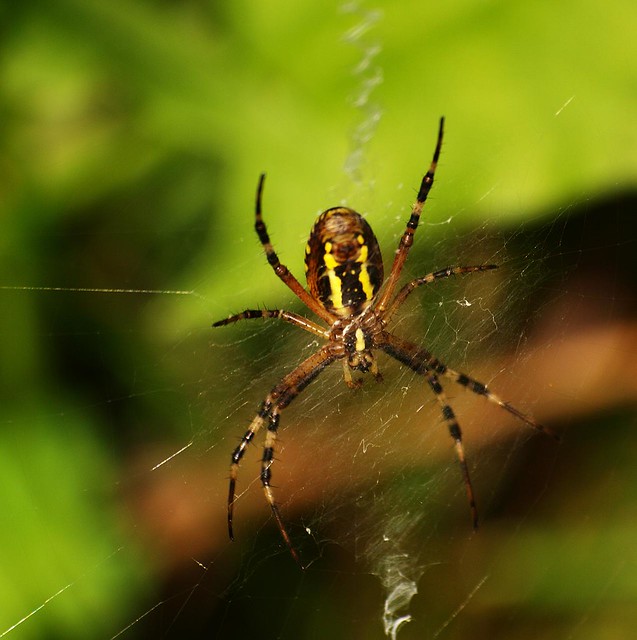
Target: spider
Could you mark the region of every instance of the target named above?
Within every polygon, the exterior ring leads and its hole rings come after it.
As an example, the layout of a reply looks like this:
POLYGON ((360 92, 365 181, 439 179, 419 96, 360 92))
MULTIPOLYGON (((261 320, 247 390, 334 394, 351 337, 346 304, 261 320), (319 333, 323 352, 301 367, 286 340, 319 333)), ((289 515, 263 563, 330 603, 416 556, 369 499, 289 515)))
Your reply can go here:
POLYGON ((423 178, 407 224, 398 245, 388 279, 383 283, 383 264, 378 242, 370 226, 360 214, 346 207, 334 207, 323 212, 316 220, 305 249, 305 270, 309 291, 305 289, 285 265, 281 264, 271 243, 262 216, 262 197, 265 175, 261 174, 256 192, 255 229, 269 262, 275 273, 309 309, 326 324, 327 328, 298 314, 279 309, 249 309, 214 323, 214 327, 228 325, 244 319, 274 318, 286 321, 327 341, 318 351, 308 357, 274 386, 261 405, 231 458, 227 514, 229 538, 233 540, 233 515, 238 468, 248 446, 264 424, 266 429, 260 476, 266 498, 284 542, 296 562, 301 565, 299 556, 292 543, 272 491, 271 478, 280 413, 329 365, 337 361, 342 361, 345 383, 351 388, 358 388, 363 382, 353 380, 352 371, 370 372, 377 380, 381 379, 375 352, 381 350, 423 377, 436 397, 454 444, 467 495, 474 530, 478 525, 478 512, 463 445, 461 430, 439 380, 443 376, 496 404, 528 425, 559 440, 559 436, 490 391, 485 384, 450 368, 426 350, 387 331, 387 325, 412 292, 418 287, 452 276, 494 270, 498 265, 451 266, 412 280, 394 294, 416 232, 423 207, 432 186, 443 140, 444 118, 440 118, 435 150, 430 166, 423 178))

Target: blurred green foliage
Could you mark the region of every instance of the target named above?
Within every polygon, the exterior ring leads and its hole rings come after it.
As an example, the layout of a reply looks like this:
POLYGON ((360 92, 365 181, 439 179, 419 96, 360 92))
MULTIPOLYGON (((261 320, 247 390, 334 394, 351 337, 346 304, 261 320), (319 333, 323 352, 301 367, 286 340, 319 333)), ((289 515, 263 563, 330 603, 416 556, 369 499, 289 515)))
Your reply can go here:
MULTIPOLYGON (((2 342, 2 432, 0 436, 0 502, 4 516, 0 536, 0 634, 67 585, 73 585, 7 637, 108 637, 143 612, 145 597, 152 603, 151 566, 128 536, 115 495, 120 460, 131 443, 198 430, 202 417, 193 408, 201 377, 185 352, 176 368, 162 366, 163 353, 180 337, 206 345, 209 322, 231 311, 280 299, 281 286, 267 270, 250 223, 258 173, 267 171, 265 202, 268 222, 281 257, 301 274, 302 243, 317 212, 344 199, 384 225, 404 217, 434 141, 438 116, 445 114, 448 125, 440 178, 426 215, 435 222, 456 214, 454 225, 468 228, 488 218, 504 226, 551 216, 560 208, 634 186, 637 173, 636 79, 637 40, 628 33, 637 20, 635 2, 619 0, 602 8, 590 0, 579 2, 327 3, 171 1, 27 0, 3 4, 0 77, 0 285, 19 286, 194 290, 198 295, 145 297, 3 290, 0 335, 2 342), (362 162, 350 176, 342 167, 353 152, 361 152, 362 162)), ((540 534, 531 540, 514 540, 530 556, 520 564, 531 568, 553 545, 540 534)), ((554 602, 562 591, 549 583, 538 600, 554 602)), ((218 367, 224 356, 202 350, 194 354, 218 367)), ((630 546, 630 529, 616 531, 615 546, 630 546)), ((579 561, 579 540, 560 551, 579 561)), ((212 389, 208 401, 219 400, 225 391, 212 389)), ((590 604, 601 592, 594 588, 584 596, 590 604)), ((634 598, 634 582, 620 597, 634 598)), ((383 236, 392 243, 400 225, 383 236)), ((427 228, 432 241, 443 230, 427 228)))

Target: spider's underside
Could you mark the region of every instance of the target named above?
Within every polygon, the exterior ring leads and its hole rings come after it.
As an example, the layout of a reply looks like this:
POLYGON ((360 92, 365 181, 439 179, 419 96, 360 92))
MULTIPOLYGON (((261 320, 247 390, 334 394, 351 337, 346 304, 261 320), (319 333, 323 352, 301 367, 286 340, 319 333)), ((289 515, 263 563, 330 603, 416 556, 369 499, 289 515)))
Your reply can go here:
POLYGON ((306 248, 305 267, 309 293, 279 260, 271 244, 261 212, 261 198, 265 175, 260 176, 256 197, 255 228, 268 260, 277 275, 311 311, 327 324, 326 328, 300 315, 282 310, 248 310, 217 322, 212 326, 224 326, 244 319, 263 318, 279 318, 327 340, 326 344, 302 362, 270 391, 232 455, 228 501, 228 535, 233 539, 233 511, 238 467, 248 445, 263 425, 267 429, 262 459, 261 479, 265 494, 282 536, 294 559, 301 564, 281 516, 271 488, 271 473, 280 413, 313 380, 329 365, 338 360, 342 361, 345 381, 353 389, 361 384, 353 380, 352 371, 370 372, 379 380, 380 375, 375 356, 375 350, 381 350, 424 377, 440 404, 443 417, 454 441, 475 529, 478 523, 478 513, 462 442, 461 430, 440 383, 440 376, 446 377, 493 402, 537 430, 558 438, 554 432, 500 399, 482 383, 445 365, 428 351, 385 330, 389 321, 413 290, 422 285, 451 276, 491 270, 498 267, 491 264, 445 268, 409 282, 394 294, 417 228, 422 209, 432 185, 442 145, 444 119, 441 117, 436 147, 431 164, 421 183, 417 198, 395 254, 391 272, 383 285, 383 264, 379 246, 371 227, 357 212, 345 207, 330 208, 319 216, 311 232, 306 248))

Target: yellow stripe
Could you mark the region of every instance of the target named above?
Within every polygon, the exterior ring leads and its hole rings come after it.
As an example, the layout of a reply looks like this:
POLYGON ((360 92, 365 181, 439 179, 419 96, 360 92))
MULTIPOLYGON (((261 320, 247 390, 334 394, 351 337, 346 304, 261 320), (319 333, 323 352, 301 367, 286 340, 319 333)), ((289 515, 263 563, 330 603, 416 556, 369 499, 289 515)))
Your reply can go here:
POLYGON ((341 280, 336 274, 334 270, 330 269, 327 273, 329 280, 331 293, 330 298, 332 302, 334 308, 339 310, 343 308, 341 280))
POLYGON ((337 268, 338 264, 336 260, 331 253, 332 247, 332 243, 326 242, 324 246, 325 253, 324 254, 324 262, 327 268, 331 270, 337 268))
MULTIPOLYGON (((329 296, 335 311, 343 310, 342 283, 341 278, 336 275, 335 268, 340 265, 331 253, 333 246, 331 242, 326 242, 324 246, 324 263, 327 270, 326 274, 329 280, 331 294, 329 296)), ((374 288, 371 282, 367 267, 367 263, 369 251, 367 245, 363 244, 360 248, 360 254, 356 261, 360 264, 360 270, 358 278, 364 294, 366 301, 371 301, 375 294, 374 288)), ((360 242, 362 236, 357 238, 360 242)))
POLYGON ((331 253, 332 247, 332 243, 326 242, 324 246, 324 262, 327 269, 327 275, 329 280, 331 293, 329 297, 335 310, 339 310, 343 308, 342 293, 342 284, 340 279, 335 272, 335 268, 339 265, 331 253))
POLYGON ((368 249, 367 245, 363 245, 360 251, 360 255, 356 262, 362 263, 359 275, 359 280, 360 282, 367 301, 371 300, 373 298, 374 294, 373 286, 370 280, 367 268, 368 249))
POLYGON ((371 300, 374 296, 374 292, 372 284, 370 280, 368 271, 365 264, 363 264, 359 275, 359 279, 366 297, 367 301, 371 300))

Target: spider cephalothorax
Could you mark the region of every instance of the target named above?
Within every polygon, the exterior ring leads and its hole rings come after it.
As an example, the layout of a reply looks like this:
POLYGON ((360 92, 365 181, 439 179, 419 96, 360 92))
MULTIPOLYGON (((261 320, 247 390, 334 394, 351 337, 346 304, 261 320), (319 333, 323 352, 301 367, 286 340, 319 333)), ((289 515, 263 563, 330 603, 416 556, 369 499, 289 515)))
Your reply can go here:
POLYGON ((344 378, 346 383, 353 388, 360 386, 361 380, 353 381, 351 371, 371 372, 379 382, 382 378, 375 358, 374 351, 379 345, 380 338, 384 332, 385 323, 375 311, 373 306, 368 306, 358 314, 337 320, 332 326, 330 333, 330 340, 336 344, 341 343, 345 353, 343 358, 344 378))
POLYGON ((277 275, 311 311, 327 324, 328 328, 297 314, 282 310, 248 310, 217 322, 213 326, 227 325, 243 319, 264 318, 280 318, 326 340, 326 344, 302 362, 273 388, 262 403, 240 443, 232 453, 228 501, 228 535, 233 539, 233 514, 238 467, 247 447, 261 427, 266 426, 266 435, 262 459, 261 479, 265 494, 282 536, 295 560, 300 561, 281 516, 271 488, 271 473, 280 413, 312 381, 329 365, 338 360, 342 362, 345 382, 352 388, 361 383, 352 379, 352 370, 371 373, 380 381, 380 375, 375 353, 380 350, 424 377, 441 406, 442 416, 454 441, 475 528, 478 522, 477 509, 463 447, 461 430, 439 380, 443 376, 496 404, 537 430, 557 438, 556 434, 493 394, 483 383, 450 368, 426 350, 385 330, 393 315, 417 287, 451 276, 493 270, 497 265, 488 264, 445 268, 408 282, 395 294, 399 278, 411 247, 425 201, 431 188, 442 144, 444 119, 441 118, 436 146, 431 164, 421 183, 417 198, 395 254, 388 280, 383 282, 383 264, 378 242, 369 224, 354 210, 342 206, 328 209, 317 218, 306 246, 305 266, 309 293, 280 261, 271 244, 261 212, 261 203, 264 175, 259 180, 256 199, 255 228, 269 263, 277 275))

